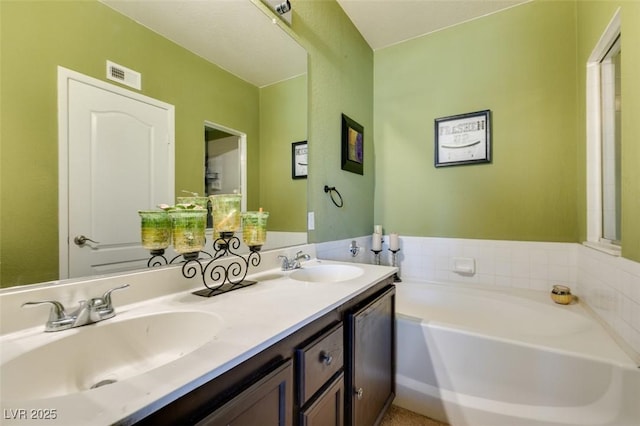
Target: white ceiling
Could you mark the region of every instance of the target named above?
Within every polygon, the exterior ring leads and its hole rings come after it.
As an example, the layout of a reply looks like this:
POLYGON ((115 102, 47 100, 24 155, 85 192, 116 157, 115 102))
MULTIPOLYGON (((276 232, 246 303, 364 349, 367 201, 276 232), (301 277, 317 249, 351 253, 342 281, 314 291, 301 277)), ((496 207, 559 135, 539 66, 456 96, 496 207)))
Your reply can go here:
MULTIPOLYGON (((183 47, 247 81, 259 87, 269 85, 305 73, 307 68, 307 56, 305 50, 286 33, 280 26, 285 24, 269 15, 250 0, 99 0, 104 4, 123 14, 183 47)), ((371 47, 376 50, 514 6, 531 0, 337 0, 340 5, 371 47)), ((279 4, 281 0, 261 0, 270 5, 279 4)), ((285 18, 291 19, 289 12, 285 18)))
POLYGON ((305 73, 307 68, 307 52, 278 26, 285 24, 277 22, 249 0, 99 0, 104 4, 125 15, 170 40, 252 84, 261 87, 305 73))
POLYGON ((474 19, 529 1, 530 0, 337 0, 340 5, 353 22, 372 49, 376 50, 474 19))

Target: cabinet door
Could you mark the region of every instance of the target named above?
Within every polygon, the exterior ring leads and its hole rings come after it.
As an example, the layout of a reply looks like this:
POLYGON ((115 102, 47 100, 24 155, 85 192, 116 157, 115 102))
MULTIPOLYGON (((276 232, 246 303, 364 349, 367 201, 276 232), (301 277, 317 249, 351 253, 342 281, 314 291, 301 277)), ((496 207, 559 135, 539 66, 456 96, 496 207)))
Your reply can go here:
POLYGON ((250 425, 273 426, 292 426, 293 395, 292 391, 293 377, 293 368, 291 359, 208 416, 196 425, 201 426, 215 426, 219 425, 244 426, 250 425))
POLYGON ((347 316, 350 334, 350 346, 348 380, 348 407, 347 424, 361 426, 371 426, 379 423, 386 409, 395 395, 395 287, 392 287, 370 303, 347 316))
POLYGON ((344 423, 344 405, 345 399, 344 388, 344 373, 341 373, 327 389, 307 408, 300 414, 300 426, 342 426, 344 423))

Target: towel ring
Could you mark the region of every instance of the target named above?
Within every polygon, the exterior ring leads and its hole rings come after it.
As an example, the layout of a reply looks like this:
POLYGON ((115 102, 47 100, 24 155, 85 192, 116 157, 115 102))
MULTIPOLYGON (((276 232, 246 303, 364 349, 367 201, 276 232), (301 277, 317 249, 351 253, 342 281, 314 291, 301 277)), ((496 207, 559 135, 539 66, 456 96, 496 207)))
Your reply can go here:
POLYGON ((326 185, 324 187, 324 191, 325 193, 329 193, 331 200, 338 208, 342 208, 344 204, 343 199, 341 195, 338 190, 334 187, 330 187, 326 185), (334 197, 334 192, 339 198, 339 204, 334 197))

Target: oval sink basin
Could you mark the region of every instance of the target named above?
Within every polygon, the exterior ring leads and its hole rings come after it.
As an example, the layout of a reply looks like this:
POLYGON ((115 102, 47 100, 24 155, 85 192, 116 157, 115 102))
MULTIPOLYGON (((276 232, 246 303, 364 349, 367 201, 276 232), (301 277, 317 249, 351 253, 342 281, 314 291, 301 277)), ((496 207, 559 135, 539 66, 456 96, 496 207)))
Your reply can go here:
POLYGON ((197 312, 167 312, 147 315, 124 320, 105 321, 97 324, 59 332, 69 334, 50 343, 40 346, 0 365, 0 393, 4 400, 30 400, 62 396, 97 388, 130 378, 171 362, 197 349, 213 339, 222 326, 222 319, 212 314, 197 312))
POLYGON ((332 283, 350 280, 361 276, 365 271, 361 268, 356 266, 346 265, 317 265, 319 266, 304 267, 291 273, 289 277, 295 280, 309 282, 321 282, 332 283))

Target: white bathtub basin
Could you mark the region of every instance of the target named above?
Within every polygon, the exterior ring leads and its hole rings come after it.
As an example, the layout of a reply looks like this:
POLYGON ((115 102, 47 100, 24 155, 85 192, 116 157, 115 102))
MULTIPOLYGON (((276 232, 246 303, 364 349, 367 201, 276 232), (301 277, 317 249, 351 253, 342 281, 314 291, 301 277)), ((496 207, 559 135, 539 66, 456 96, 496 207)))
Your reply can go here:
POLYGON ((350 280, 361 276, 365 271, 361 268, 356 266, 346 265, 316 265, 318 266, 304 267, 291 273, 289 277, 295 280, 309 282, 321 282, 332 283, 350 280))
POLYGON ((405 280, 397 289, 397 341, 396 376, 397 392, 394 404, 454 425, 529 426, 624 426, 639 425, 640 372, 635 364, 597 322, 578 304, 563 306, 553 303, 546 292, 517 292, 505 288, 484 290, 480 288, 449 283, 438 284, 405 280))
MULTIPOLYGON (((171 362, 197 349, 213 339, 224 323, 220 318, 213 314, 191 311, 179 311, 152 314, 121 320, 105 321, 97 324, 33 337, 40 339, 46 338, 54 340, 30 349, 0 365, 0 393, 3 399, 16 401, 40 399, 67 395, 92 389, 130 378, 171 362)), ((26 343, 19 339, 13 342, 3 342, 4 345, 20 345, 26 343)), ((10 351, 17 348, 6 347, 2 349, 10 351)))

